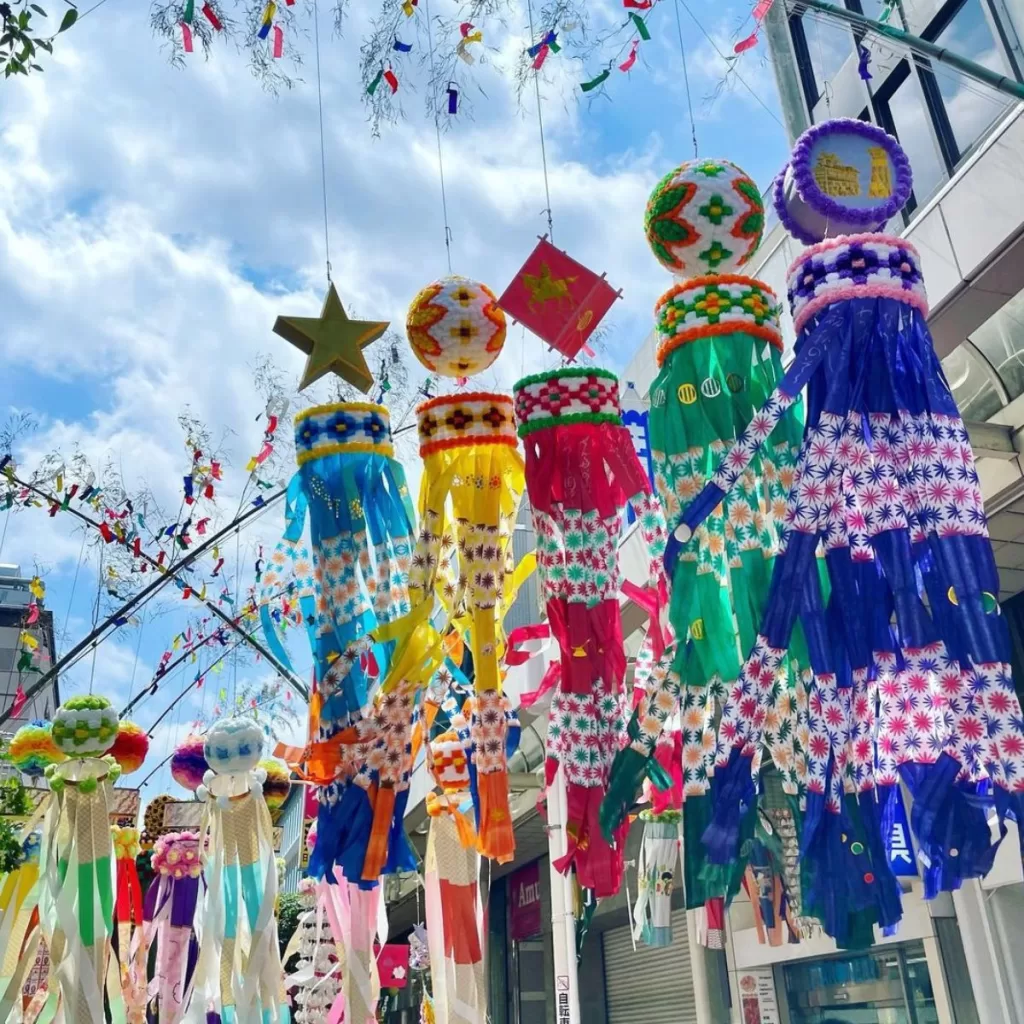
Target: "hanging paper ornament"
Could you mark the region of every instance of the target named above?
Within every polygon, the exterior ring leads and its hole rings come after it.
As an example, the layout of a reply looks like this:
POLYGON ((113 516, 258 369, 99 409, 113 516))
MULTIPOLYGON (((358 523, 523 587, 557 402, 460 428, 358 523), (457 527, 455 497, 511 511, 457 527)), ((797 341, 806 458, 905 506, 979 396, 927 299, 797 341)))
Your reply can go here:
POLYGON ((157 840, 165 831, 164 822, 166 805, 177 802, 169 795, 163 794, 154 798, 147 805, 143 818, 143 831, 140 837, 140 844, 143 850, 151 850, 157 840))
POLYGON ((222 1021, 261 1021, 277 1024, 288 1020, 274 907, 277 895, 277 879, 271 818, 261 791, 266 774, 256 767, 263 751, 263 731, 251 719, 223 719, 213 725, 206 736, 205 755, 211 767, 196 795, 206 801, 200 842, 209 846, 206 858, 207 887, 197 917, 202 937, 191 997, 183 1019, 188 1024, 205 1024, 210 1013, 219 1014, 222 1021), (237 946, 246 929, 250 934, 246 958, 237 946))
POLYGON ((98 757, 110 749, 116 739, 118 727, 118 717, 107 698, 96 696, 79 696, 65 701, 55 713, 52 728, 52 734, 55 745, 69 757, 98 757))
POLYGON ((268 808, 272 814, 281 808, 288 796, 291 786, 289 768, 282 762, 273 758, 260 760, 259 765, 267 774, 263 784, 263 794, 268 808))
POLYGON ((667 174, 653 190, 647 204, 644 223, 647 240, 655 256, 666 269, 678 276, 734 272, 749 261, 760 242, 764 225, 764 211, 758 187, 740 168, 727 160, 705 160, 687 161, 667 174))
POLYGON ((117 736, 113 744, 109 749, 109 753, 117 761, 121 768, 122 774, 128 774, 137 770, 142 766, 149 749, 149 738, 146 732, 139 726, 127 720, 121 720, 118 726, 117 736))
MULTIPOLYGON (((313 651, 317 699, 311 703, 309 751, 286 752, 286 759, 318 786, 320 840, 310 863, 311 875, 332 877, 355 833, 360 833, 370 810, 365 790, 354 791, 348 784, 357 768, 342 743, 348 728, 372 728, 371 708, 377 685, 389 666, 392 645, 371 638, 379 627, 409 611, 408 579, 414 516, 403 469, 395 459, 387 408, 367 403, 345 403, 311 408, 296 416, 295 441, 299 469, 289 485, 285 535, 272 554, 263 579, 260 614, 268 646, 285 666, 292 664, 267 605, 273 595, 293 583, 313 651), (302 542, 308 512, 309 544, 302 542)), ((353 882, 362 879, 363 853, 355 847, 345 873, 353 882)))
POLYGON ((140 837, 137 828, 113 825, 111 829, 114 849, 116 888, 114 915, 117 939, 117 951, 122 989, 128 1021, 144 1020, 148 995, 146 955, 142 932, 144 923, 143 896, 136 860, 140 853, 140 837))
POLYGON ((633 911, 633 938, 655 948, 672 945, 672 895, 676 882, 676 871, 680 858, 680 827, 681 811, 667 810, 658 815, 646 810, 639 814, 644 826, 637 872, 638 896, 633 911))
POLYGON ((194 792, 202 784, 203 776, 210 767, 204 754, 205 738, 193 735, 185 738, 176 748, 171 758, 170 771, 172 778, 189 792, 194 792))
POLYGON ((192 979, 198 952, 194 921, 202 879, 202 855, 199 832, 169 832, 160 837, 153 848, 151 866, 155 876, 146 894, 143 951, 144 963, 155 943, 152 989, 155 1000, 151 1005, 161 1023, 178 1024, 184 1012, 184 999, 192 979))
POLYGON ((18 729, 11 739, 8 750, 8 757, 11 763, 18 771, 31 777, 40 777, 49 765, 63 761, 67 756, 54 742, 51 730, 51 723, 40 720, 36 720, 18 729))
POLYGON ((483 910, 479 890, 480 856, 476 848, 473 826, 458 807, 470 791, 470 769, 469 754, 456 732, 448 731, 438 736, 428 745, 428 767, 443 793, 428 795, 426 807, 430 822, 424 866, 425 905, 434 1007, 440 1021, 485 1019, 487 998, 484 970, 483 910))
POLYGON ((55 742, 65 750, 74 751, 69 760, 47 767, 46 774, 53 797, 48 806, 43 832, 42 877, 39 908, 44 938, 51 955, 51 975, 55 980, 65 1019, 88 1024, 103 1024, 105 1002, 116 1019, 124 1019, 125 1011, 119 968, 111 953, 115 883, 115 865, 110 819, 113 803, 113 787, 120 774, 120 766, 110 757, 98 757, 115 741, 118 720, 105 697, 76 697, 56 710, 53 728, 55 742))
MULTIPOLYGON (((909 243, 879 233, 828 239, 807 251, 791 267, 787 282, 797 338, 793 365, 683 516, 675 536, 684 541, 742 478, 750 459, 806 383, 810 414, 786 517, 789 529, 785 551, 776 559, 768 605, 739 681, 758 706, 789 646, 798 617, 807 636, 811 663, 808 782, 800 849, 808 885, 801 900, 840 943, 872 941, 865 922, 891 928, 900 918, 900 892, 886 856, 884 830, 901 780, 915 797, 911 816, 928 896, 988 872, 998 847, 987 819, 1005 836, 1005 818, 1022 812, 1018 785, 1024 769, 1024 726, 1010 668, 1007 628, 995 598, 1000 589, 970 443, 932 346, 919 255, 909 243), (832 594, 825 606, 814 553, 823 544, 832 594)), ((763 719, 740 705, 723 725, 731 727, 716 764, 714 818, 704 838, 710 853, 721 858, 735 846, 734 821, 752 786, 750 755, 761 742, 763 719)))
POLYGON ((333 282, 329 286, 320 317, 278 316, 274 325, 274 333, 282 337, 308 356, 299 388, 303 390, 329 372, 333 372, 364 393, 368 393, 374 382, 362 350, 380 337, 388 327, 388 323, 352 320, 347 316, 333 282))
MULTIPOLYGON (((783 224, 794 237, 808 245, 854 232, 880 230, 904 207, 911 193, 912 175, 908 158, 895 139, 877 126, 854 119, 834 119, 815 126, 798 139, 791 158, 775 181, 773 188, 773 202, 783 224)), ((867 64, 861 54, 862 73, 867 72, 867 64)))
POLYGON ((417 407, 420 451, 424 464, 420 501, 420 533, 409 581, 414 613, 427 617, 437 594, 446 609, 448 624, 468 635, 475 673, 475 704, 472 725, 476 769, 480 851, 504 863, 514 855, 514 841, 508 799, 505 741, 506 723, 499 665, 506 644, 502 621, 523 578, 533 569, 533 558, 525 559, 517 569, 513 562, 511 540, 524 487, 523 462, 517 451, 512 400, 506 395, 486 393, 467 393, 433 398, 417 407))
POLYGON ((515 386, 516 415, 526 451, 526 478, 537 541, 537 565, 548 618, 561 652, 561 676, 551 708, 547 737, 547 781, 550 786, 560 763, 567 781, 567 853, 555 866, 564 873, 573 865, 581 885, 594 890, 599 899, 615 894, 621 885, 626 824, 620 825, 608 841, 599 828, 598 810, 614 756, 625 743, 625 657, 619 608, 620 572, 618 552, 625 506, 632 503, 650 559, 650 591, 635 590, 652 615, 648 661, 659 672, 669 671, 676 645, 665 616, 668 594, 661 558, 666 534, 663 515, 621 419, 617 377, 604 369, 565 368, 523 378, 515 386))
POLYGON ((457 275, 440 279, 422 290, 409 306, 406 325, 409 342, 419 361, 431 371, 450 377, 472 376, 485 370, 496 360, 504 345, 506 337, 506 320, 493 292, 485 285, 457 275))
POLYGON ((297 987, 295 998, 296 1011, 294 1018, 296 1024, 320 1024, 328 1015, 340 996, 346 967, 345 948, 334 941, 329 914, 314 906, 317 896, 317 885, 312 879, 303 879, 299 884, 299 892, 311 906, 300 916, 295 935, 283 958, 286 963, 290 960, 292 951, 300 956, 294 971, 285 982, 288 988, 297 987))
POLYGON ((42 935, 38 914, 41 838, 36 822, 30 820, 17 836, 22 848, 19 863, 3 877, 0 886, 0 935, 4 935, 4 942, 0 949, 0 1008, 23 1004, 19 1002, 26 976, 36 960, 36 954, 42 935))
POLYGON ((621 293, 611 286, 603 275, 596 274, 542 238, 535 247, 515 277, 502 294, 498 302, 508 315, 523 324, 547 344, 570 359, 574 359, 581 349, 592 355, 587 345, 587 341, 621 293))

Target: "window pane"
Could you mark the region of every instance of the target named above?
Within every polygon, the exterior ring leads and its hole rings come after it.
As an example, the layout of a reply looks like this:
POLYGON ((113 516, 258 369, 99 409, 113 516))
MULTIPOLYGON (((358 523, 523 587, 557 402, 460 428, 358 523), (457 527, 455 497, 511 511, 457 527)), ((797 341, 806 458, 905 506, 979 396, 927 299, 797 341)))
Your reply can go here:
POLYGON ((802 20, 807 45, 819 97, 824 98, 826 94, 826 85, 832 81, 845 62, 854 52, 853 38, 849 28, 830 20, 824 15, 806 15, 802 20))
MULTIPOLYGON (((932 131, 930 120, 921 87, 915 75, 911 73, 896 90, 888 101, 888 106, 898 139, 908 156, 913 173, 914 196, 919 206, 925 203, 947 177, 932 131)), ((894 74, 901 73, 898 67, 894 74)))
POLYGON ((1011 400, 1024 393, 1024 293, 1019 293, 970 335, 971 340, 989 361, 1001 378, 1011 400))
POLYGON ((1002 407, 1002 402, 993 382, 980 361, 967 349, 959 347, 942 360, 942 366, 954 398, 964 420, 983 422, 995 415, 1002 407))
MULTIPOLYGON (((957 146, 961 154, 968 150, 986 129, 1011 102, 992 90, 965 78, 962 74, 940 64, 932 64, 947 111, 957 146)), ((990 28, 979 0, 968 0, 935 41, 939 45, 1001 74, 1013 75, 990 28)))

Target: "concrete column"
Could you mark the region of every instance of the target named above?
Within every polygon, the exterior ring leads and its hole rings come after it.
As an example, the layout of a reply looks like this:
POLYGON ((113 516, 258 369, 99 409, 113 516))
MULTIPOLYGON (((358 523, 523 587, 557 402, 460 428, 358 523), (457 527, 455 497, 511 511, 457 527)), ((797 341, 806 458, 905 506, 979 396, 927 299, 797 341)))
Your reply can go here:
POLYGON ((969 880, 959 891, 952 893, 979 1019, 983 1022, 1012 1022, 1014 1018, 1008 999, 1001 968, 1002 959, 996 944, 986 901, 986 894, 978 880, 969 880))

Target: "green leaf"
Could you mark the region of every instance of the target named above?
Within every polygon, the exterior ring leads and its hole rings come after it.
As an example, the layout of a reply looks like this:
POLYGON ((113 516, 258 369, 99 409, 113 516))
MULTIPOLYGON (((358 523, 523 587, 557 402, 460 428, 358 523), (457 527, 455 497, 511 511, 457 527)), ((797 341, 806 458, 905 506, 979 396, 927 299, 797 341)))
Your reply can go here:
POLYGON ((43 71, 43 69, 40 65, 36 64, 32 64, 31 67, 33 70, 41 72, 43 71))
POLYGON ((667 218, 661 218, 654 221, 651 227, 654 235, 662 241, 671 242, 688 242, 692 237, 692 233, 683 223, 667 218))
POLYGON ((41 16, 46 18, 46 11, 39 6, 35 4, 29 4, 30 8, 41 16))
POLYGON ((78 18, 78 11, 74 8, 70 8, 65 14, 57 33, 61 33, 72 27, 76 22, 78 18))
POLYGON ((52 43, 47 40, 41 39, 36 39, 35 41, 38 46, 43 49, 52 54, 53 50, 52 43))
POLYGON ((31 18, 31 14, 28 9, 23 9, 18 16, 18 24, 21 29, 25 29, 29 24, 31 18))

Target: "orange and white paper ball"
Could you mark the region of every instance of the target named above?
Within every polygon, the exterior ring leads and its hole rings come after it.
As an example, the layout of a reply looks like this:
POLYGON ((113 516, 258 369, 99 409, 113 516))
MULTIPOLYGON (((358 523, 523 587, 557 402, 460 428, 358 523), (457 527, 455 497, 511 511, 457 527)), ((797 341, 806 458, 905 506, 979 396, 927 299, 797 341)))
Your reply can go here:
POLYGON ((505 314, 498 306, 496 296, 487 286, 464 277, 453 275, 436 281, 422 290, 409 306, 406 325, 409 342, 419 361, 432 372, 453 378, 470 377, 487 369, 497 358, 505 344, 507 329, 505 314))

